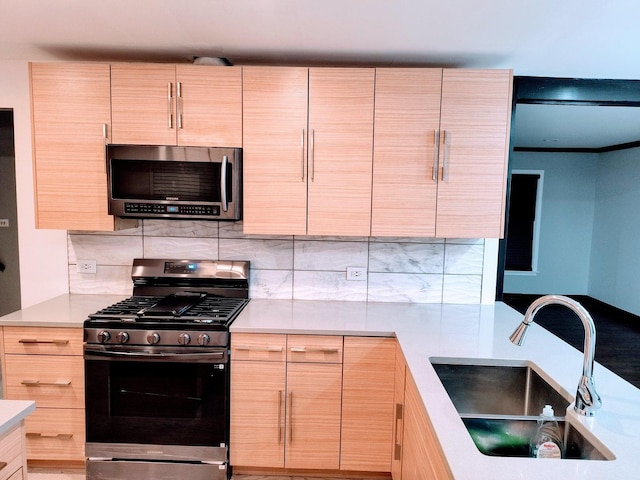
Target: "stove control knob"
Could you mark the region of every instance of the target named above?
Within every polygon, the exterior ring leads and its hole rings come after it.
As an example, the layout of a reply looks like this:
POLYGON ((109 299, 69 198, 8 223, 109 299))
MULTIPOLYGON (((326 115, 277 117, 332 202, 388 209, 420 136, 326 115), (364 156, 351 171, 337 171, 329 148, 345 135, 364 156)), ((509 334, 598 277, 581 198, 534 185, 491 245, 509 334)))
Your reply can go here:
POLYGON ((146 338, 148 342, 148 343, 153 345, 158 343, 160 340, 160 335, 156 332, 151 332, 153 333, 149 333, 146 338))
POLYGON ((107 343, 111 338, 111 334, 107 331, 103 331, 105 330, 101 331, 97 334, 97 339, 99 343, 107 343))
POLYGON ((129 334, 126 332, 121 331, 116 335, 116 339, 118 343, 124 344, 128 342, 129 338, 129 334))
POLYGON ((200 334, 198 338, 198 344, 202 346, 208 345, 210 343, 211 339, 209 335, 207 334, 200 334))
POLYGON ((190 335, 187 333, 181 333, 178 338, 178 343, 181 345, 187 345, 190 343, 191 339, 190 335))

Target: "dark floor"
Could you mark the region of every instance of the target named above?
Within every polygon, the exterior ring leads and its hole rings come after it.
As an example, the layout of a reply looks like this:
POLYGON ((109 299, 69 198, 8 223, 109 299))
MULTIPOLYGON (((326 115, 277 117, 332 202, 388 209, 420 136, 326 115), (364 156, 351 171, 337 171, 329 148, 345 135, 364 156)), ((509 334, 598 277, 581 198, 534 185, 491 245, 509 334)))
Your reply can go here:
MULTIPOLYGON (((581 303, 593 318, 596 328, 596 349, 595 360, 631 383, 640 389, 640 317, 621 310, 589 297, 588 296, 569 296, 581 303)), ((539 309, 534 321, 582 352, 583 351, 584 331, 582 324, 576 315, 566 307, 553 305, 549 305, 539 309)), ((504 293, 503 298, 504 302, 523 314, 531 303, 542 295, 508 294, 504 293)))

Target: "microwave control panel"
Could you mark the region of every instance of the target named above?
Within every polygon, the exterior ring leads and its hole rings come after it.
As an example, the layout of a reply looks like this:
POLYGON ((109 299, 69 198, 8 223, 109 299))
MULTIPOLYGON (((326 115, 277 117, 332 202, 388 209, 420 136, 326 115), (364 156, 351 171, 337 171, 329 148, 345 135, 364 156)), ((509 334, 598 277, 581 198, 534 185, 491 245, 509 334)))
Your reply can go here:
POLYGON ((125 202, 124 207, 125 214, 154 215, 174 215, 197 216, 220 216, 220 207, 209 205, 181 205, 161 204, 135 203, 125 202))

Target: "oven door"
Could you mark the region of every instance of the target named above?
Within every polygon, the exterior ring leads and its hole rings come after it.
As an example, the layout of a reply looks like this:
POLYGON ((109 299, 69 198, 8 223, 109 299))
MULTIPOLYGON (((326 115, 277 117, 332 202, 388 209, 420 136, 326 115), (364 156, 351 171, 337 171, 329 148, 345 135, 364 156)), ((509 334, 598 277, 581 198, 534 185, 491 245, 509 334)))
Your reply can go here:
POLYGON ((87 456, 183 461, 213 461, 226 462, 229 424, 229 380, 227 348, 217 349, 209 353, 185 353, 185 348, 179 352, 150 353, 145 347, 135 350, 110 352, 103 346, 85 345, 85 392, 87 456))

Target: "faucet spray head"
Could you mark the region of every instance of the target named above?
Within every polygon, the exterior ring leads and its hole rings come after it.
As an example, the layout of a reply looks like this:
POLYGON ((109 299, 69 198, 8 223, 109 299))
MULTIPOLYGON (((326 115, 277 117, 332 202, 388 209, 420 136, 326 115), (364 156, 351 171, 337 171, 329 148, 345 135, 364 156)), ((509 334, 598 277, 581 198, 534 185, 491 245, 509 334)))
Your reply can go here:
POLYGON ((525 339, 528 328, 530 324, 526 323, 523 320, 514 331, 509 338, 514 345, 521 346, 524 344, 525 339))

